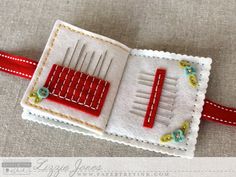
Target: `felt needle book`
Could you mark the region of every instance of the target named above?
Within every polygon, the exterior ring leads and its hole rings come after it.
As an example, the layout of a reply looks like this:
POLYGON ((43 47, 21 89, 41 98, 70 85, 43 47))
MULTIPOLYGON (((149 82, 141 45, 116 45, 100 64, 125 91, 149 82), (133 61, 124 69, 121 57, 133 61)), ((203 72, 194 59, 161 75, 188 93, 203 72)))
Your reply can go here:
POLYGON ((26 58, 11 55, 0 51, 0 70, 26 78, 31 80, 21 102, 23 109, 22 118, 28 120, 73 132, 91 136, 97 138, 157 152, 189 158, 193 157, 199 129, 200 117, 229 125, 235 125, 235 109, 222 106, 205 99, 211 67, 212 58, 197 57, 159 51, 132 49, 127 46, 109 38, 79 28, 58 20, 54 26, 42 55, 38 63, 26 58))

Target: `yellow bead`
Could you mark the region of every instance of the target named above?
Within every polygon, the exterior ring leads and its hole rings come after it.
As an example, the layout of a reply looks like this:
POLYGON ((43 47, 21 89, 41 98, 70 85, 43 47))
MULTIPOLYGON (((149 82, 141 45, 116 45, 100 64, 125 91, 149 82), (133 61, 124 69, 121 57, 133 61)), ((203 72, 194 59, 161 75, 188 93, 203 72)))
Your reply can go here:
POLYGON ((198 84, 197 76, 195 74, 191 74, 190 76, 189 74, 189 81, 190 85, 194 88, 196 88, 198 84))
POLYGON ((37 96, 37 98, 36 96, 34 102, 37 103, 41 102, 43 100, 41 98, 37 96))
POLYGON ((36 97, 37 95, 37 93, 35 92, 31 92, 30 95, 30 97, 36 97))
POLYGON ((164 135, 160 138, 161 142, 168 142, 172 140, 172 135, 171 134, 168 134, 164 135))
POLYGON ((181 60, 179 63, 179 65, 182 69, 188 66, 191 66, 191 63, 190 62, 185 60, 181 60))
POLYGON ((182 125, 181 129, 184 133, 186 135, 188 130, 189 130, 190 125, 189 121, 184 121, 184 123, 182 125))

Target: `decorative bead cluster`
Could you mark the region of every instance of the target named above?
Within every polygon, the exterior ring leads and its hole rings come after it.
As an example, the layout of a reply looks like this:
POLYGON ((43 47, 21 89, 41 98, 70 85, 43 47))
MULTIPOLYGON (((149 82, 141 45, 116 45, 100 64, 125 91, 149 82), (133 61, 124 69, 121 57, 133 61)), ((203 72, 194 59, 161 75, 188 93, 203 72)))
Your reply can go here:
POLYGON ((189 121, 185 121, 182 125, 180 129, 178 129, 173 132, 169 134, 164 135, 160 138, 161 142, 168 142, 173 140, 174 141, 180 143, 178 142, 182 142, 184 141, 189 128, 189 121))
POLYGON ((48 88, 42 87, 40 88, 36 91, 34 91, 30 93, 30 97, 34 98, 34 102, 37 103, 41 102, 42 100, 43 99, 48 97, 49 96, 49 92, 48 88))
POLYGON ((179 65, 183 70, 184 68, 185 74, 188 78, 189 82, 192 87, 196 88, 198 84, 198 81, 195 68, 193 66, 192 67, 190 62, 185 60, 181 60, 179 63, 179 65))

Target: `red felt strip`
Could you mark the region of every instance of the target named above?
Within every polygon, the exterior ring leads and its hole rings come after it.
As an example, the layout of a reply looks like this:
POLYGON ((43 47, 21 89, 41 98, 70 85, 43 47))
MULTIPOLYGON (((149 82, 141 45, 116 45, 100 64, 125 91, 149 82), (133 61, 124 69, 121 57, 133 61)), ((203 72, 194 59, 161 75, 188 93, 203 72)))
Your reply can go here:
MULTIPOLYGON (((0 70, 8 73, 28 79, 31 79, 33 75, 37 65, 37 61, 23 57, 10 54, 0 51, 0 70)), ((227 125, 236 126, 236 109, 223 106, 206 99, 205 104, 203 108, 202 117, 203 119, 212 121, 227 125)), ((94 115, 100 115, 101 108, 104 103, 110 84, 108 82, 99 79, 94 81, 98 83, 92 86, 92 91, 95 96, 90 95, 85 104, 91 106, 89 107, 95 108, 99 105, 97 113, 91 113, 94 115), (100 99, 96 99, 101 95, 100 99)), ((84 76, 83 77, 82 81, 86 75, 80 72, 76 72, 74 78, 72 77, 72 81, 71 86, 66 93, 65 97, 70 99, 74 102, 75 98, 79 96, 78 91, 74 92, 73 89, 76 90, 80 88, 74 89, 78 84, 80 76, 84 76)), ((60 72, 62 71, 62 67, 58 67, 58 65, 53 65, 53 66, 45 84, 46 87, 49 87, 49 91, 53 89, 56 82, 56 78, 54 79, 53 75, 57 77, 60 72), (52 81, 50 82, 51 77, 52 81)), ((60 102, 62 100, 57 97, 52 98, 50 94, 49 99, 60 102)), ((70 106, 75 108, 80 107, 76 104, 70 105, 70 106)), ((64 96, 64 89, 62 94, 64 96)))
POLYGON ((145 116, 143 126, 145 127, 152 128, 154 124, 157 111, 161 95, 163 86, 166 73, 166 70, 164 69, 157 69, 155 75, 151 93, 148 106, 147 107, 146 115, 145 116))
POLYGON ((100 79, 87 74, 54 64, 52 67, 44 86, 48 88, 50 92, 48 99, 55 102, 77 109, 95 116, 99 116, 103 106, 107 94, 109 89, 110 84, 106 81, 100 79))
POLYGON ((78 89, 74 89, 74 88, 78 87, 77 88, 79 87, 77 86, 79 81, 79 79, 83 74, 84 73, 76 72, 75 72, 72 77, 66 92, 65 97, 71 98, 72 100, 76 100, 74 99, 75 91, 76 90, 78 89))
POLYGON ((65 97, 66 93, 67 94, 69 86, 71 82, 73 76, 75 72, 73 70, 69 70, 67 75, 66 76, 64 82, 63 80, 64 84, 61 84, 64 86, 61 87, 61 91, 59 93, 60 96, 65 97))
POLYGON ((95 93, 97 84, 98 86, 99 80, 92 79, 92 81, 90 85, 90 89, 89 87, 88 93, 84 101, 85 104, 93 106, 92 105, 91 102, 92 104, 92 99, 96 97, 95 95, 94 97, 95 93), (93 93, 93 94, 90 93, 94 92, 93 93))

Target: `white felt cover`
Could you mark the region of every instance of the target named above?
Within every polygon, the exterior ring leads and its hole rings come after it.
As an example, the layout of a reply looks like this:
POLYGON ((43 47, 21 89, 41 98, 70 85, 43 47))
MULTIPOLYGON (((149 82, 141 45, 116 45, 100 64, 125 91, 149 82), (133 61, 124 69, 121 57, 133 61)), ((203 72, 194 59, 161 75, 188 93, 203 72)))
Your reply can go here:
MULTIPOLYGON (((46 116, 51 116, 56 119, 60 120, 98 132, 102 132, 104 129, 110 116, 111 111, 113 104, 128 56, 130 49, 124 45, 116 41, 87 31, 79 28, 58 20, 55 24, 46 46, 39 62, 37 68, 21 102, 22 106, 25 108, 31 109, 39 114, 46 116), (94 58, 96 61, 91 63, 87 73, 92 74, 96 66, 96 62, 101 54, 103 54, 107 51, 106 60, 103 64, 103 68, 101 70, 100 77, 104 76, 109 65, 109 61, 112 60, 109 70, 105 79, 110 82, 110 88, 104 105, 103 106, 102 111, 99 117, 95 117, 72 108, 44 99, 42 102, 35 104, 33 99, 29 98, 29 93, 36 90, 43 86, 53 64, 57 64, 61 65, 62 63, 68 47, 74 49, 78 40, 79 42, 77 49, 71 61, 70 65, 71 69, 75 67, 78 60, 79 53, 84 43, 86 46, 85 52, 87 52, 87 57, 91 56, 93 51, 95 53, 94 58)), ((83 59, 79 59, 79 66, 84 66, 80 71, 85 71, 89 63, 89 59, 85 60, 83 65, 82 64, 83 59)), ((68 66, 70 61, 71 60, 66 60, 63 66, 68 66)), ((70 50, 68 59, 73 55, 73 50, 70 50)), ((98 69, 95 72, 96 75, 98 73, 98 69)))
MULTIPOLYGON (((97 138, 103 139, 153 151, 160 152, 177 156, 188 157, 192 157, 194 154, 195 146, 198 132, 201 114, 210 73, 211 63, 211 59, 176 54, 172 53, 147 50, 139 50, 135 49, 130 51, 129 56, 114 104, 110 117, 106 119, 107 121, 96 122, 91 119, 85 114, 83 119, 94 125, 103 125, 99 127, 105 128, 103 134, 97 134, 82 128, 83 126, 59 117, 24 103, 31 87, 32 87, 32 80, 22 102, 23 107, 24 107, 23 118, 55 127, 87 135, 93 136, 97 138), (176 92, 173 107, 171 107, 172 113, 169 120, 159 116, 159 113, 165 117, 167 113, 159 108, 157 114, 155 123, 153 128, 146 128, 142 126, 144 118, 132 113, 134 102, 140 99, 136 97, 138 89, 144 90, 148 93, 150 93, 152 88, 138 83, 138 79, 141 72, 155 73, 156 68, 164 68, 167 72, 167 78, 177 78, 176 92), (170 133, 179 128, 185 120, 190 121, 190 129, 188 132, 186 140, 182 143, 170 142, 164 143, 160 142, 160 137, 166 133, 170 133), (190 86, 183 70, 178 66, 178 62, 183 59, 190 61, 196 69, 199 82, 199 86, 195 89, 190 86)), ((65 108, 58 111, 63 113, 72 114, 72 110, 68 108, 65 108)), ((117 54, 124 50, 114 48, 114 54, 121 56, 122 54, 117 54)), ((168 90, 168 85, 166 80, 165 82, 163 91, 168 90)), ((42 102, 42 106, 48 106, 48 103, 42 102)), ((146 105, 141 105, 141 109, 146 109, 146 105)), ((106 100, 106 104, 112 103, 110 100, 106 100)), ((164 98, 161 96, 161 101, 165 102, 164 98)), ((41 59, 42 60, 45 54, 45 50, 41 59)), ((113 74, 110 79, 115 78, 113 74)), ((51 107, 55 109, 58 105, 51 107)), ((125 51, 123 55, 127 57, 125 51)), ((36 79, 35 75, 33 79, 36 79)))

